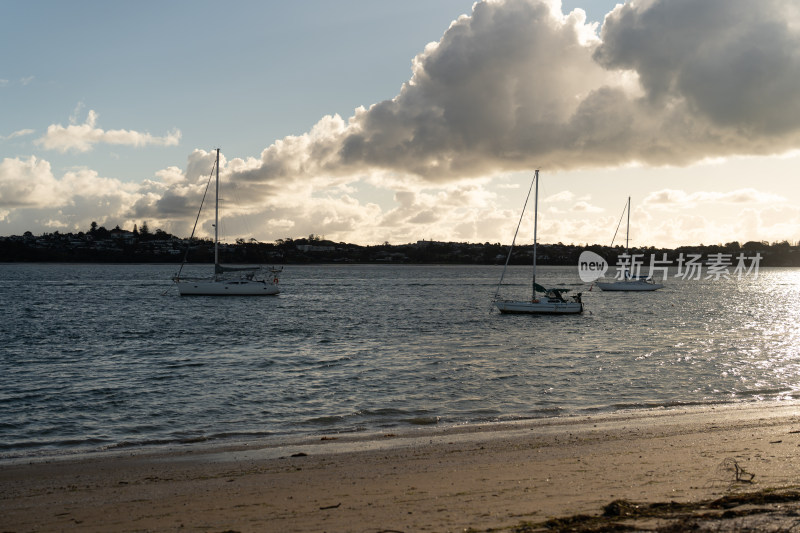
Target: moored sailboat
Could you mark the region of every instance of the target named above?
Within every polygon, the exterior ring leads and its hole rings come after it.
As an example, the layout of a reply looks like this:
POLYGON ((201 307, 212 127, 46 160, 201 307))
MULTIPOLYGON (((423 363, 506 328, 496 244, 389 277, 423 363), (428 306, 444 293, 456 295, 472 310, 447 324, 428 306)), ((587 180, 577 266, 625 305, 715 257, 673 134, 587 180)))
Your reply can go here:
MULTIPOLYGON (((217 148, 215 163, 211 175, 216 171, 215 187, 216 185, 214 236, 214 271, 213 276, 205 278, 189 277, 180 276, 187 260, 188 250, 177 274, 172 278, 178 288, 180 295, 210 295, 214 296, 231 295, 274 295, 279 293, 278 285, 281 268, 265 268, 261 266, 243 267, 233 267, 220 265, 219 256, 219 169, 220 150, 217 148)), ((200 209, 190 239, 194 236, 203 202, 201 201, 200 209)))
POLYGON ((576 294, 570 302, 564 295, 569 289, 548 289, 536 283, 537 257, 538 194, 539 171, 536 169, 531 188, 535 187, 534 218, 533 268, 532 283, 532 294, 530 300, 503 300, 498 298, 499 293, 525 211, 531 190, 529 189, 518 225, 493 301, 498 310, 502 313, 547 314, 575 314, 582 313, 584 309, 580 293, 576 294), (543 295, 537 297, 537 292, 543 295))
MULTIPOLYGON (((626 266, 622 271, 618 273, 619 279, 606 281, 598 281, 595 283, 602 291, 654 291, 664 287, 664 285, 654 281, 651 276, 644 276, 632 275, 630 269, 626 266)), ((626 254, 629 253, 630 204, 630 195, 626 206, 627 214, 626 241, 626 254)))

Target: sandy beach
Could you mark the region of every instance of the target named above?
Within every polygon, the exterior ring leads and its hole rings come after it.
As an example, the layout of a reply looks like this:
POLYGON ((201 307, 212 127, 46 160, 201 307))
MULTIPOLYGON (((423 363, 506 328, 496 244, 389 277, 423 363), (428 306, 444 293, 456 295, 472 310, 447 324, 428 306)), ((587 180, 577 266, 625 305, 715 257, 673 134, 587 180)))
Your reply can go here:
MULTIPOLYGON (((0 531, 268 531, 387 532, 493 530, 523 526, 522 531, 536 531, 550 518, 606 515, 606 520, 627 520, 652 529, 665 519, 629 516, 625 509, 665 503, 700 505, 730 495, 758 493, 785 493, 800 485, 800 405, 791 403, 633 411, 606 415, 535 420, 515 423, 449 428, 422 428, 375 435, 340 435, 222 447, 197 446, 157 450, 132 450, 79 457, 3 462, 0 466, 0 531)), ((752 500, 746 505, 727 502, 717 513, 728 512, 728 522, 717 523, 718 530, 746 520, 764 519, 764 513, 731 513, 731 508, 753 509, 752 500)), ((779 524, 796 524, 797 500, 792 495, 771 509, 779 524)))

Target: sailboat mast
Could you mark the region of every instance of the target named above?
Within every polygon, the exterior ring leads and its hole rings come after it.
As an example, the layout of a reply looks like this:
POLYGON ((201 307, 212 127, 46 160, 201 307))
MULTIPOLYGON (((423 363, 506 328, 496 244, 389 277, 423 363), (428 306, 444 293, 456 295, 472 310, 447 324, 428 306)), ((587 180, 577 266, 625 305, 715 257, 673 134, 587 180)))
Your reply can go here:
MULTIPOLYGON (((626 254, 629 254, 629 239, 630 217, 630 197, 629 195, 627 206, 627 213, 626 236, 626 254)), ((625 277, 626 280, 631 277, 631 271, 626 266, 625 277)))
POLYGON ((630 196, 628 197, 627 216, 626 238, 626 253, 628 252, 629 246, 629 237, 630 215, 630 196))
POLYGON ((537 235, 538 213, 538 169, 536 169, 534 179, 535 183, 534 226, 534 235, 533 258, 533 268, 532 291, 532 300, 536 300, 536 269, 537 247, 537 235))
POLYGON ((220 150, 218 147, 216 150, 216 180, 215 213, 215 241, 214 246, 215 268, 219 265, 218 240, 218 230, 219 200, 219 158, 220 150))

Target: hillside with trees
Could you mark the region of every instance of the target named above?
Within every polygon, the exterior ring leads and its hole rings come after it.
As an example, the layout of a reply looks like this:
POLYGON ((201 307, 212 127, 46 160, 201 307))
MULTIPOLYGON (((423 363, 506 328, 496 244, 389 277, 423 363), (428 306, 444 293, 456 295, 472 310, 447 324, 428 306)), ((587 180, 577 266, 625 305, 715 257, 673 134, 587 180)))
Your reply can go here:
MULTIPOLYGON (((87 232, 71 233, 52 232, 36 236, 29 231, 20 236, 0 237, 0 262, 75 262, 180 263, 186 256, 191 263, 213 263, 213 240, 180 238, 158 229, 151 231, 146 222, 127 231, 117 226, 110 230, 93 222, 87 232)), ((394 245, 388 243, 370 246, 331 241, 313 234, 303 238, 285 238, 269 243, 240 239, 233 243, 220 244, 220 256, 222 262, 237 264, 368 263, 465 264, 501 264, 506 261, 509 246, 498 243, 470 243, 427 241, 394 245)), ((736 242, 713 245, 684 246, 673 249, 650 247, 631 247, 630 254, 642 255, 646 264, 651 256, 677 264, 678 258, 701 255, 703 260, 720 253, 734 263, 739 256, 751 258, 758 254, 761 266, 800 266, 800 247, 785 241, 773 243, 750 241, 743 244, 736 242)), ((588 250, 597 253, 613 266, 625 251, 621 246, 586 245, 557 243, 538 245, 537 263, 544 265, 577 265, 581 252, 588 250)), ((532 260, 532 245, 517 245, 509 264, 529 264, 532 260)))

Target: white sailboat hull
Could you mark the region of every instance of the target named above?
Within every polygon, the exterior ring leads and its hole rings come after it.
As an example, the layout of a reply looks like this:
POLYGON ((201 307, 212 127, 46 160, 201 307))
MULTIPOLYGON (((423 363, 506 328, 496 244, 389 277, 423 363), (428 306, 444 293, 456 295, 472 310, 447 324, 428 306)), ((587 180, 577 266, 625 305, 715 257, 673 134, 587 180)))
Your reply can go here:
POLYGON ((494 302, 496 306, 501 313, 532 314, 578 314, 583 312, 583 302, 553 302, 538 300, 526 301, 499 300, 494 302))
POLYGON ((602 291, 654 291, 663 288, 665 285, 657 283, 640 280, 633 280, 631 281, 596 282, 596 284, 602 291))
POLYGON ((271 281, 265 280, 261 281, 251 280, 200 280, 182 279, 175 282, 178 288, 180 295, 197 295, 214 296, 239 295, 244 296, 275 295, 279 293, 278 285, 271 281))

